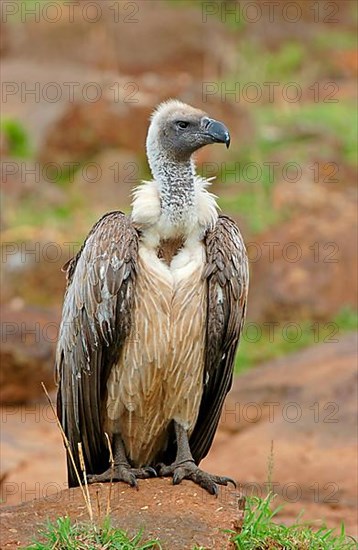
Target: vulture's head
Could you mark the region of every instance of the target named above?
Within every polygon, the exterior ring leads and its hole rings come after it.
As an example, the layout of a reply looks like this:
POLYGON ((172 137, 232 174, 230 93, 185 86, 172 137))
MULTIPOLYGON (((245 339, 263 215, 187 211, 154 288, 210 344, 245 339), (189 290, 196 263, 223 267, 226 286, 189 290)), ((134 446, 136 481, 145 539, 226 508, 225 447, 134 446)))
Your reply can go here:
POLYGON ((195 151, 206 145, 214 143, 224 143, 228 148, 230 143, 230 135, 228 130, 224 124, 211 118, 204 112, 181 102, 177 100, 170 100, 160 104, 152 115, 147 137, 147 150, 149 161, 154 160, 164 153, 167 158, 169 157, 175 161, 183 161, 188 160, 195 151))

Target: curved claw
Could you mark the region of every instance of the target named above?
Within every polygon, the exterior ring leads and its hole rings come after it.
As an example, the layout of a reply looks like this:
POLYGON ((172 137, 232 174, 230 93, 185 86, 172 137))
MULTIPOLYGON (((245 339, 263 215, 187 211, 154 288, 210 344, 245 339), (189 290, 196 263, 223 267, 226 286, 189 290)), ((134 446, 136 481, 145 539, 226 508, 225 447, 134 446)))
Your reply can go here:
POLYGON ((126 480, 129 485, 129 486, 134 487, 136 483, 135 478, 131 477, 130 477, 126 480))
POLYGON ((233 488, 237 489, 237 485, 236 481, 229 477, 224 477, 223 479, 227 482, 225 483, 230 483, 235 487, 233 488))
POLYGON ((151 466, 136 469, 129 466, 129 464, 117 464, 114 469, 110 468, 101 474, 97 475, 88 474, 87 479, 88 483, 104 482, 117 481, 122 481, 135 488, 138 490, 138 479, 142 479, 150 477, 157 477, 157 473, 151 466))
POLYGON ((173 476, 173 485, 177 485, 181 483, 185 476, 185 471, 182 467, 182 469, 178 468, 178 469, 174 471, 173 476))
POLYGON ((137 490, 139 490, 139 489, 136 477, 132 474, 131 473, 129 481, 129 485, 137 490))
POLYGON ((171 476, 173 485, 179 485, 183 479, 189 479, 193 481, 205 490, 216 497, 218 497, 219 491, 218 485, 227 486, 230 482, 236 489, 237 487, 236 481, 229 477, 213 475, 200 470, 192 460, 186 460, 188 461, 175 462, 170 465, 166 465, 162 463, 156 465, 157 472, 160 477, 171 476))

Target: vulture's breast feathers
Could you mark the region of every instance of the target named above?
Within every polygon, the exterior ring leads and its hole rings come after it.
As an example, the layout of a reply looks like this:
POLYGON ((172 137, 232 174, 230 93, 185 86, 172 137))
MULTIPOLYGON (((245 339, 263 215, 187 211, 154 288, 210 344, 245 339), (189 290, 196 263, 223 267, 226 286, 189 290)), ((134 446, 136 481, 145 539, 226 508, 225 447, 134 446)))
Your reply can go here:
POLYGON ((202 238, 204 231, 215 223, 217 217, 214 198, 204 187, 203 182, 199 177, 193 212, 185 221, 179 219, 176 227, 166 227, 166 218, 161 214, 158 194, 154 182, 146 183, 136 190, 132 219, 141 232, 139 246, 135 301, 131 332, 125 344, 117 365, 112 368, 107 385, 108 391, 107 412, 110 432, 120 432, 132 462, 139 464, 150 463, 165 443, 167 428, 172 419, 177 420, 191 432, 197 419, 202 391, 206 329, 206 285, 202 277, 206 256, 202 238))

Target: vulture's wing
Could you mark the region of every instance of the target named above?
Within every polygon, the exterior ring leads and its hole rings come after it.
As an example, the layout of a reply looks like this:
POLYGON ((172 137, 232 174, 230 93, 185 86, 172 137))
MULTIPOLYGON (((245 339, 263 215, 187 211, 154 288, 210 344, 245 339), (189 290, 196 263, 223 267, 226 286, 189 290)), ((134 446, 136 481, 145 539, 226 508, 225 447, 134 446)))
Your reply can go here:
POLYGON ((231 219, 225 216, 220 216, 213 230, 208 231, 205 239, 207 262, 202 276, 207 280, 208 296, 206 350, 204 374, 204 388, 197 421, 190 439, 190 446, 194 459, 197 464, 205 457, 211 446, 217 427, 225 398, 231 386, 233 374, 235 353, 245 317, 249 275, 247 253, 239 229, 231 219))
MULTIPOLYGON (((138 234, 127 217, 118 211, 107 214, 97 222, 90 232, 78 254, 67 265, 67 274, 68 284, 65 296, 56 357, 56 372, 59 385, 57 402, 58 414, 67 437, 78 466, 78 441, 82 443, 87 472, 93 474, 103 472, 108 466, 108 453, 103 431, 102 415, 106 400, 106 384, 111 367, 118 359, 122 345, 130 330, 131 316, 134 294, 138 245, 138 234)), ((68 478, 70 487, 78 484, 72 465, 68 459, 68 478)))

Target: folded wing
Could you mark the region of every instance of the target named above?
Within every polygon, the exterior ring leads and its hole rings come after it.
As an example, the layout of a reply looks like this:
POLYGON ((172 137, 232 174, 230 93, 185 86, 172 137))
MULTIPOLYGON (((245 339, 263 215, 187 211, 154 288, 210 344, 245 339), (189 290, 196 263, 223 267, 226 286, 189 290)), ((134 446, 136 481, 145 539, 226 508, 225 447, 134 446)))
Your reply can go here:
POLYGON ((245 318, 247 296, 249 279, 248 262, 246 251, 239 229, 231 219, 225 216, 220 216, 214 228, 207 233, 205 240, 207 260, 203 275, 207 282, 207 329, 204 376, 204 388, 197 421, 190 439, 190 446, 194 459, 197 464, 205 457, 211 447, 220 417, 226 395, 230 389, 232 382, 235 354, 245 318))
MULTIPOLYGON (((90 474, 100 473, 108 467, 108 453, 103 430, 104 407, 106 403, 106 384, 111 367, 117 362, 122 346, 130 330, 136 275, 138 247, 138 235, 131 222, 121 211, 108 213, 97 222, 90 232, 78 254, 67 265, 67 277, 68 283, 64 301, 56 358, 56 373, 59 386, 57 401, 58 414, 65 432, 70 442, 73 454, 79 467, 77 443, 82 443, 87 470, 90 474)), ((68 476, 69 486, 77 486, 77 480, 72 465, 68 459, 68 476)))

